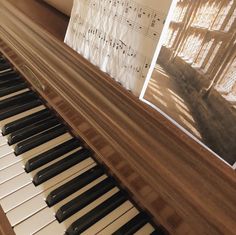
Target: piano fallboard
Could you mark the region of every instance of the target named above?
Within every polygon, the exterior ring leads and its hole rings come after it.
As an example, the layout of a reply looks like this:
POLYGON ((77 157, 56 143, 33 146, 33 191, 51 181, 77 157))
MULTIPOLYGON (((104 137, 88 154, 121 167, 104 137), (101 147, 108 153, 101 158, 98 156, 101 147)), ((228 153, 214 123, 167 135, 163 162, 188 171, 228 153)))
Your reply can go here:
POLYGON ((236 184, 235 172, 202 146, 190 138, 160 114, 144 104, 101 71, 65 45, 62 41, 68 19, 39 1, 11 1, 1 0, 0 15, 0 50, 20 72, 33 87, 61 117, 68 125, 74 134, 80 136, 84 141, 96 154, 98 161, 102 162, 130 193, 134 200, 143 208, 151 214, 156 222, 161 224, 172 234, 228 234, 234 234, 235 230, 236 194, 236 184))

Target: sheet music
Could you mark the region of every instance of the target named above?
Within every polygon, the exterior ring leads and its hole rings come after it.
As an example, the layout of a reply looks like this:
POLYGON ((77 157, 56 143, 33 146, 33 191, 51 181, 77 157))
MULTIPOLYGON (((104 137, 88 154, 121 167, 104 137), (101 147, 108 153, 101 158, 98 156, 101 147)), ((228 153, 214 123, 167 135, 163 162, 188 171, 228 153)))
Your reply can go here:
POLYGON ((170 0, 80 0, 75 0, 73 7, 70 21, 65 38, 65 42, 71 47, 113 78, 127 89, 132 91, 136 95, 140 94, 143 84, 151 65, 169 9, 172 1, 170 0))

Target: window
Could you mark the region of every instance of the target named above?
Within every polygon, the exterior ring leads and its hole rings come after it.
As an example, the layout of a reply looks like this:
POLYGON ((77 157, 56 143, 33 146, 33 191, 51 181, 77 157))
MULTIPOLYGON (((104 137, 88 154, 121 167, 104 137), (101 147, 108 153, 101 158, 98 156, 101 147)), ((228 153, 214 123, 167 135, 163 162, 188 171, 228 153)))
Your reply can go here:
MULTIPOLYGON (((220 9, 215 21, 212 27, 213 30, 221 30, 223 24, 227 17, 230 12, 231 9, 233 5, 233 0, 230 1, 222 6, 222 8, 220 9)), ((228 31, 230 27, 230 25, 233 23, 230 23, 229 26, 227 26, 225 30, 228 31)))
POLYGON ((194 33, 192 33, 187 37, 186 41, 182 50, 179 54, 183 59, 190 63, 192 63, 195 59, 200 49, 202 44, 202 40, 203 40, 200 34, 194 33))
POLYGON ((212 64, 212 63, 216 56, 219 51, 220 48, 222 44, 222 41, 218 42, 215 46, 213 51, 208 61, 203 69, 204 72, 207 73, 209 69, 212 64))
POLYGON ((172 20, 175 22, 180 22, 181 20, 180 19, 182 18, 180 18, 182 14, 183 9, 181 9, 183 8, 179 5, 178 4, 175 10, 174 15, 172 20))
POLYGON ((225 1, 219 0, 202 0, 198 2, 194 1, 178 1, 175 14, 167 39, 166 44, 166 48, 171 48, 176 55, 180 57, 195 68, 199 69, 204 73, 209 75, 214 78, 214 74, 209 74, 214 71, 213 66, 216 58, 220 57, 222 54, 222 48, 226 47, 227 43, 223 40, 229 38, 231 31, 236 23, 236 0, 229 0, 225 1), (178 44, 173 42, 178 38, 178 44))
POLYGON ((172 47, 178 34, 179 30, 179 28, 170 27, 167 35, 166 41, 164 45, 169 48, 172 47))
POLYGON ((203 63, 205 60, 209 52, 212 47, 215 40, 213 39, 212 39, 209 41, 204 42, 202 48, 201 48, 199 53, 197 57, 195 63, 194 61, 194 66, 199 68, 202 67, 203 63))
POLYGON ((207 1, 200 6, 195 16, 192 26, 204 28, 210 28, 214 21, 220 9, 220 1, 207 1))
POLYGON ((227 71, 221 80, 216 86, 216 90, 222 94, 228 101, 232 102, 236 102, 236 58, 235 58, 229 67, 227 71))
POLYGON ((234 21, 235 23, 236 17, 236 10, 235 8, 226 26, 224 30, 227 31, 229 31, 233 25, 234 21))

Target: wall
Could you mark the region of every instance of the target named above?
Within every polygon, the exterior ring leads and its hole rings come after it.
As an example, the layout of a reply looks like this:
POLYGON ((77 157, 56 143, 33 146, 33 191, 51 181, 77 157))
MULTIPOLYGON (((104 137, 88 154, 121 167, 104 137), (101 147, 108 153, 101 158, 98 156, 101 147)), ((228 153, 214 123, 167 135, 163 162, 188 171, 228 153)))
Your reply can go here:
POLYGON ((194 115, 199 124, 200 131, 203 136, 203 142, 232 165, 235 161, 236 145, 236 108, 224 99, 218 92, 213 89, 211 91, 207 96, 204 89, 208 87, 211 79, 204 75, 198 70, 193 68, 179 57, 175 57, 172 61, 171 57, 172 53, 171 49, 163 47, 160 54, 158 62, 170 73, 178 79, 181 86, 185 92, 186 97, 191 105, 193 110, 195 110, 194 115))

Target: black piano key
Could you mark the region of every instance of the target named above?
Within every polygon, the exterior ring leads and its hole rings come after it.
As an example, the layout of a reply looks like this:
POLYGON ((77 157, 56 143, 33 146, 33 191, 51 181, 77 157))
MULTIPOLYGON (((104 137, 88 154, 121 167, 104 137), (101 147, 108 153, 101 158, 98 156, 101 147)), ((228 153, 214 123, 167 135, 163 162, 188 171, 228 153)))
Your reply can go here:
POLYGON ((115 187, 115 183, 114 179, 110 178, 107 178, 82 194, 72 200, 58 209, 56 213, 56 217, 59 222, 61 222, 65 220, 71 216, 100 197, 115 187))
POLYGON ((25 165, 25 170, 26 172, 30 172, 46 164, 67 153, 80 146, 81 142, 77 139, 74 138, 74 139, 69 140, 37 156, 27 161, 25 165))
POLYGON ((25 83, 25 82, 19 75, 15 74, 16 75, 11 75, 10 77, 8 76, 0 78, 0 89, 2 89, 10 87, 21 83, 25 83))
POLYGON ((25 88, 27 88, 27 84, 23 82, 17 84, 16 85, 7 87, 8 88, 0 89, 0 97, 2 97, 13 93, 21 90, 25 88))
POLYGON ((5 63, 6 61, 6 60, 1 54, 0 56, 0 63, 5 63))
POLYGON ((16 144, 14 151, 14 152, 16 156, 21 154, 42 144, 65 133, 67 132, 67 131, 66 127, 62 124, 59 125, 37 135, 31 137, 21 142, 16 144))
POLYGON ((7 87, 5 86, 10 86, 10 85, 15 83, 24 82, 24 80, 17 74, 13 72, 12 73, 1 77, 0 75, 0 88, 7 87))
POLYGON ((18 104, 20 105, 36 99, 37 99, 37 97, 35 93, 31 91, 26 91, 28 92, 25 92, 21 94, 5 99, 1 101, 0 102, 0 109, 2 109, 2 110, 10 107, 11 106, 16 106, 18 104))
POLYGON ((82 174, 78 176, 61 186, 49 193, 49 194, 46 199, 46 202, 48 205, 50 207, 54 205, 67 197, 85 186, 90 183, 94 180, 98 178, 104 174, 104 171, 102 167, 100 166, 95 166, 82 174))
POLYGON ((159 227, 153 231, 150 235, 167 235, 167 233, 160 227, 159 227))
POLYGON ((63 159, 55 163, 36 173, 33 179, 33 182, 36 186, 50 179, 64 171, 77 164, 84 160, 90 156, 90 150, 86 149, 82 149, 74 153, 63 159))
POLYGON ((34 100, 30 102, 25 103, 21 105, 15 106, 17 107, 13 107, 7 110, 0 111, 0 121, 10 117, 18 114, 28 110, 36 107, 42 104, 42 101, 38 99, 34 100))
POLYGON ((97 222, 108 214, 114 210, 127 200, 126 196, 123 192, 119 191, 111 197, 95 208, 74 222, 70 225, 66 232, 67 235, 77 235, 81 233, 97 222))
POLYGON ((0 72, 6 70, 7 69, 11 69, 11 66, 10 65, 7 61, 3 63, 0 63, 0 72))
POLYGON ((6 135, 23 128, 26 126, 30 125, 44 119, 48 117, 52 117, 52 114, 50 110, 49 109, 45 109, 30 115, 17 120, 7 124, 2 127, 2 135, 6 135))
POLYGON ((144 212, 141 212, 120 228, 115 232, 114 231, 113 235, 131 235, 138 231, 141 228, 147 223, 148 223, 150 219, 149 218, 144 212))
POLYGON ((12 70, 10 71, 9 71, 5 73, 0 74, 0 85, 3 83, 10 81, 12 80, 10 79, 16 79, 14 78, 18 79, 22 79, 16 71, 12 70))
POLYGON ((13 69, 11 68, 6 68, 2 70, 0 70, 0 74, 4 75, 11 71, 13 71, 13 69))
POLYGON ((37 123, 32 124, 28 126, 25 128, 19 130, 12 133, 8 136, 8 144, 11 145, 21 141, 29 137, 37 134, 59 124, 59 120, 56 118, 47 118, 49 119, 45 119, 37 123))
POLYGON ((154 231, 149 235, 162 235, 157 232, 159 231, 154 231))
POLYGON ((3 89, 8 88, 22 83, 26 83, 25 82, 21 77, 17 75, 17 76, 7 79, 4 79, 0 78, 0 89, 3 89))
POLYGON ((1 59, 0 67, 0 69, 2 65, 3 66, 8 65, 6 66, 10 67, 10 64, 7 60, 3 59, 2 61, 1 59))

